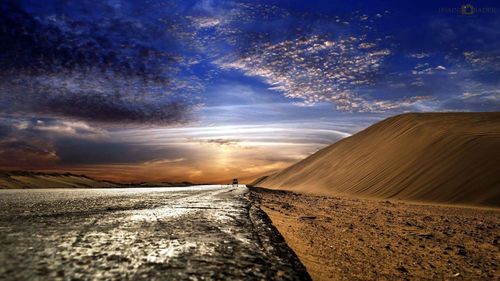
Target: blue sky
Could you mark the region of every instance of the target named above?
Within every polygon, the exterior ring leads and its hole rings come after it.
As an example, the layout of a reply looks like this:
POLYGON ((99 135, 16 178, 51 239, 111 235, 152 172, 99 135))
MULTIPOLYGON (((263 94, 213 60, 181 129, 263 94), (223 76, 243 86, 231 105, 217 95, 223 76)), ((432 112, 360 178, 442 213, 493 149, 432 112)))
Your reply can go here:
POLYGON ((284 167, 343 137, 356 132, 388 116, 411 111, 498 111, 500 107, 500 22, 498 1, 356 1, 119 1, 3 1, 0 5, 0 119, 0 168, 5 169, 29 169, 78 171, 105 178, 123 180, 169 180, 215 181, 236 176, 249 178, 284 167), (137 168, 143 176, 133 175, 137 168))

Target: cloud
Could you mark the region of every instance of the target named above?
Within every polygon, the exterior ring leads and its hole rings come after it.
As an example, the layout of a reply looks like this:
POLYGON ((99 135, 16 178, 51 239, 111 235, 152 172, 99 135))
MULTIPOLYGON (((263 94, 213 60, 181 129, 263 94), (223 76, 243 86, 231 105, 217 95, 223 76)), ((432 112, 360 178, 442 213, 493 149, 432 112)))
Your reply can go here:
POLYGON ((106 138, 106 133, 101 129, 94 128, 83 122, 78 122, 62 121, 54 119, 36 119, 24 118, 0 117, 0 149, 0 167, 15 169, 52 167, 60 164, 59 152, 54 145, 57 140, 61 138, 71 138, 82 141, 89 140, 98 140, 106 138))
POLYGON ((198 98, 191 96, 203 87, 197 78, 177 74, 190 66, 178 48, 186 43, 186 32, 176 29, 182 24, 175 19, 156 14, 156 17, 138 16, 152 14, 158 3, 137 7, 133 12, 109 2, 94 1, 82 2, 71 6, 61 3, 51 5, 45 10, 24 8, 22 2, 8 1, 0 6, 1 17, 0 22, 0 65, 0 109, 8 114, 33 115, 49 117, 60 117, 64 116, 78 120, 106 123, 156 124, 167 125, 183 123, 191 120, 193 111, 199 104, 198 98), (80 8, 81 14, 74 14, 76 8, 80 8), (89 12, 98 9, 102 14, 89 12), (72 13, 73 17, 65 16, 72 13))
POLYGON ((190 155, 189 151, 178 146, 165 145, 163 146, 142 145, 116 139, 98 140, 100 141, 71 138, 60 138, 54 141, 53 145, 60 159, 59 164, 63 166, 94 165, 106 165, 115 164, 119 165, 134 164, 138 165, 152 161, 158 161, 158 159, 176 159, 185 158, 190 155))
MULTIPOLYGON (((69 140, 74 143, 84 143, 88 142, 97 143, 103 141, 109 141, 109 137, 108 132, 103 129, 93 127, 86 123, 82 122, 76 122, 47 118, 15 118, 11 117, 0 117, 0 149, 0 166, 6 167, 10 169, 18 167, 32 168, 53 167, 61 164, 65 154, 57 148, 56 144, 62 140, 69 140)), ((76 151, 83 157, 89 153, 88 149, 76 151)))
POLYGON ((81 138, 98 138, 105 137, 108 133, 104 130, 96 127, 92 127, 88 124, 84 122, 63 121, 52 119, 37 119, 36 122, 32 122, 30 129, 36 131, 59 136, 71 136, 81 138))
POLYGON ((427 58, 431 56, 431 54, 429 53, 413 53, 415 54, 410 54, 410 57, 420 59, 427 58))
POLYGON ((261 44, 256 47, 254 52, 248 52, 237 57, 221 59, 215 63, 225 69, 238 69, 250 76, 262 77, 267 83, 271 85, 271 89, 283 92, 286 97, 302 100, 310 104, 327 101, 334 103, 338 110, 353 111, 362 111, 371 110, 375 105, 368 100, 355 93, 355 88, 372 83, 383 59, 390 54, 390 50, 382 48, 376 48, 368 50, 364 47, 358 48, 363 39, 350 37, 333 41, 317 36, 310 36, 295 39, 282 41, 274 44, 270 43, 261 44))
POLYGON ((90 138, 95 139, 105 137, 107 136, 107 131, 98 127, 94 127, 85 122, 77 121, 78 122, 48 118, 29 118, 27 117, 21 118, 10 116, 5 117, 0 117, 0 122, 4 123, 0 127, 0 132, 5 132, 5 134, 0 134, 4 136, 4 138, 9 136, 40 139, 51 139, 61 137, 72 137, 86 139, 90 138))
POLYGON ((2 139, 7 136, 12 132, 12 130, 11 126, 6 125, 4 124, 0 124, 0 139, 2 139))
POLYGON ((447 70, 447 68, 441 65, 439 65, 435 67, 427 67, 430 65, 427 63, 423 64, 417 64, 411 72, 414 75, 432 75, 447 70))
POLYGON ((228 147, 239 146, 239 145, 242 141, 238 139, 218 138, 196 137, 198 138, 188 137, 187 140, 188 142, 200 144, 206 144, 219 146, 223 147, 224 146, 228 147))
POLYGON ((142 163, 142 164, 147 165, 159 165, 172 163, 176 163, 181 162, 187 160, 184 158, 177 158, 173 159, 156 159, 147 161, 142 163))
POLYGON ((30 82, 14 85, 5 86, 5 83, 0 82, 0 108, 4 113, 16 115, 31 116, 67 117, 80 120, 103 123, 160 124, 165 125, 185 123, 190 120, 195 105, 180 101, 153 100, 142 98, 135 100, 131 97, 126 97, 119 93, 111 95, 94 92, 79 91, 75 92, 66 91, 62 88, 50 88, 46 93, 38 84, 31 88, 30 82))
POLYGON ((219 138, 217 139, 213 139, 203 140, 203 142, 211 144, 223 145, 228 146, 236 145, 241 142, 239 141, 241 140, 233 139, 225 139, 219 138))
POLYGON ((57 163, 59 159, 54 149, 49 144, 34 140, 27 141, 12 139, 0 140, 0 167, 4 166, 12 169, 26 167, 46 167, 57 163))
POLYGON ((217 32, 213 35, 219 42, 227 42, 231 47, 228 54, 224 56, 215 56, 214 64, 227 72, 238 70, 245 75, 262 79, 272 91, 281 93, 295 104, 307 106, 325 102, 332 103, 338 111, 361 112, 411 109, 412 105, 408 108, 408 99, 403 98, 405 107, 396 107, 400 99, 394 96, 380 103, 381 96, 376 98, 371 95, 373 86, 382 81, 387 73, 384 65, 387 58, 392 55, 390 38, 373 31, 373 25, 380 17, 366 15, 358 13, 338 15, 316 13, 312 14, 298 12, 279 5, 275 6, 255 3, 240 6, 236 9, 231 9, 217 27, 217 32))
POLYGON ((485 84, 473 79, 467 79, 467 80, 459 82, 457 86, 462 90, 462 92, 451 95, 448 98, 441 101, 441 108, 444 110, 478 111, 498 111, 500 108, 500 90, 498 89, 498 85, 485 84))
MULTIPOLYGON (((106 165, 166 165, 189 160, 191 156, 191 149, 176 144, 165 138, 162 143, 135 142, 130 140, 130 135, 124 138, 114 134, 114 130, 108 130, 79 121, 78 122, 48 118, 12 118, 0 117, 0 168, 5 169, 63 169, 70 170, 75 167, 106 165)), ((140 132, 144 137, 144 131, 140 132)))
POLYGON ((195 26, 200 29, 213 28, 221 24, 221 20, 217 18, 207 17, 190 17, 192 20, 195 26))
MULTIPOLYGON (((320 148, 346 136, 381 118, 379 115, 351 116, 340 115, 326 119, 317 114, 323 114, 312 108, 298 109, 289 103, 287 107, 292 117, 297 118, 296 110, 307 110, 316 115, 304 120, 278 122, 268 117, 251 125, 248 119, 249 113, 241 108, 236 110, 247 119, 242 123, 218 126, 204 123, 194 127, 173 127, 169 128, 147 127, 134 127, 123 129, 112 128, 108 130, 82 121, 77 122, 50 118, 0 118, 0 132, 6 132, 0 142, 0 169, 39 169, 55 171, 70 171, 112 180, 166 180, 175 181, 190 180, 199 182, 214 181, 234 176, 241 177, 266 172, 277 165, 282 168, 306 156, 320 148), (358 120, 354 125, 351 118, 358 120)), ((274 110, 282 113, 285 109, 273 104, 274 110)), ((254 113, 258 112, 255 107, 249 110, 254 113)))
POLYGON ((495 53, 480 51, 463 51, 463 56, 468 65, 473 67, 478 70, 483 71, 500 71, 500 53, 495 53))

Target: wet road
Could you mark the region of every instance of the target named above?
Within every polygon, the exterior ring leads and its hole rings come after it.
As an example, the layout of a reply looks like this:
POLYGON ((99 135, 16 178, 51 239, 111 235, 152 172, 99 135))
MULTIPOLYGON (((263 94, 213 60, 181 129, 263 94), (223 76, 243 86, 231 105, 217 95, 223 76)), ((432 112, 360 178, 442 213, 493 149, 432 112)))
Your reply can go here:
POLYGON ((273 280, 309 280, 304 268, 260 210, 253 206, 246 187, 230 188, 215 186, 181 188, 92 189, 64 190, 0 190, 0 280, 25 280, 29 279, 48 280, 142 279, 153 280, 273 280))

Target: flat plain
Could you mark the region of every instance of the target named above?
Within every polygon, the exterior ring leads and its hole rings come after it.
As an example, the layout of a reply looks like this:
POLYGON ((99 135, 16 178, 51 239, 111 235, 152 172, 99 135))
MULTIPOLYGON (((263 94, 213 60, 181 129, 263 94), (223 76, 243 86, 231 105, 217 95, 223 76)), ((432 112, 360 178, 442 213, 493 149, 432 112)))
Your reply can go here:
POLYGON ((252 188, 252 194, 260 207, 264 210, 306 267, 313 280, 500 280, 498 265, 500 254, 500 209, 493 209, 412 203, 390 200, 376 200, 329 196, 319 196, 258 188, 252 188))

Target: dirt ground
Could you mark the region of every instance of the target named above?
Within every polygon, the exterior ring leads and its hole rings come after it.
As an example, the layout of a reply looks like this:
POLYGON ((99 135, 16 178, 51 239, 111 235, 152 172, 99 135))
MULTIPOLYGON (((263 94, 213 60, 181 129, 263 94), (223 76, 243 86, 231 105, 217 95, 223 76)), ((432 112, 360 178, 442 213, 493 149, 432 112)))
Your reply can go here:
POLYGON ((418 204, 396 201, 387 201, 315 196, 256 188, 251 188, 254 199, 269 216, 288 244, 297 254, 314 280, 500 280, 498 266, 500 255, 500 210, 418 204))

